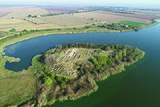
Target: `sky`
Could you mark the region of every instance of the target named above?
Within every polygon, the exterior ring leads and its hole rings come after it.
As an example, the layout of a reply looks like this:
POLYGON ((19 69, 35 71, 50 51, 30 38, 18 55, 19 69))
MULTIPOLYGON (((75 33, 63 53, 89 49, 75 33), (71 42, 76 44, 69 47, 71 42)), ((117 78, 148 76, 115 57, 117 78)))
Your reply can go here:
POLYGON ((124 6, 135 7, 133 6, 138 7, 138 6, 141 7, 160 7, 160 0, 0 0, 0 5, 82 5, 93 6, 91 5, 101 6, 99 5, 106 6, 104 5, 109 6, 107 5, 114 6, 124 6))

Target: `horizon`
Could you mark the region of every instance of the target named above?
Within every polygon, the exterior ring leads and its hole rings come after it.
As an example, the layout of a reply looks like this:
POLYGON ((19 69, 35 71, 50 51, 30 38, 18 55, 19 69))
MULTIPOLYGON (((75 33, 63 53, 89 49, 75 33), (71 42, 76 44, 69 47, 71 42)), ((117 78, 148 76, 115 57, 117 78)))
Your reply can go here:
POLYGON ((18 0, 0 0, 1 3, 0 6, 111 6, 116 7, 114 6, 120 7, 124 7, 141 8, 149 8, 160 9, 160 1, 158 0, 152 0, 152 2, 147 0, 140 0, 142 1, 134 0, 123 1, 117 0, 111 0, 113 1, 105 0, 101 0, 97 1, 99 0, 94 1, 90 0, 77 0, 76 2, 73 0, 58 0, 60 1, 52 0, 33 0, 35 1, 27 0, 22 0, 24 1, 18 0))
POLYGON ((154 10, 158 9, 159 11, 160 7, 156 6, 152 7, 144 6, 137 6, 127 5, 129 6, 125 5, 60 5, 56 4, 58 5, 54 5, 44 4, 46 5, 38 4, 0 4, 0 8, 2 6, 9 7, 24 6, 43 6, 41 7, 45 6, 49 6, 64 7, 68 7, 66 6, 70 7, 74 6, 73 7, 75 6, 76 7, 93 7, 91 6, 96 7, 100 7, 98 6, 107 7, 116 7, 129 8, 133 8, 137 9, 135 8, 140 9, 156 9, 154 10))

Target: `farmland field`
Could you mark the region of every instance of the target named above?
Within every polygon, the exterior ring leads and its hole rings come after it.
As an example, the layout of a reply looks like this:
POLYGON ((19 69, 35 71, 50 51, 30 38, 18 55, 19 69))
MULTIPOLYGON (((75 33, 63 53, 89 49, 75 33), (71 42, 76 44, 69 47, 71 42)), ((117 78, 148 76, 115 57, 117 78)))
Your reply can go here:
POLYGON ((9 31, 10 29, 15 28, 18 30, 22 30, 26 28, 27 29, 31 28, 33 25, 33 24, 28 22, 21 19, 1 19, 0 22, 0 31, 9 31))
POLYGON ((77 6, 44 6, 46 7, 42 7, 49 12, 51 14, 61 14, 64 13, 62 14, 66 13, 70 13, 83 9, 83 7, 77 6))
POLYGON ((11 12, 2 12, 1 10, 0 14, 0 18, 5 16, 9 14, 11 12))
POLYGON ((90 19, 93 18, 91 19, 98 20, 100 22, 109 22, 107 23, 118 22, 124 20, 128 20, 132 21, 143 22, 147 23, 151 21, 147 20, 152 18, 145 19, 140 17, 133 16, 135 15, 129 16, 125 15, 118 13, 120 14, 110 12, 96 11, 92 11, 94 12, 89 12, 79 13, 73 14, 76 16, 77 16, 90 19))
POLYGON ((28 30, 35 30, 60 28, 77 27, 79 27, 89 25, 96 23, 112 23, 126 20, 130 21, 146 23, 150 23, 151 21, 149 20, 155 17, 148 15, 149 16, 138 14, 126 14, 116 13, 104 11, 96 11, 86 12, 85 8, 79 7, 73 7, 68 10, 67 7, 54 7, 56 8, 51 7, 45 8, 47 7, 25 6, 18 6, 16 7, 0 7, 0 10, 5 10, 0 12, 0 31, 8 31, 13 28, 14 28, 18 31, 21 31, 25 29, 28 30))
POLYGON ((97 11, 104 14, 107 14, 120 16, 128 17, 142 19, 146 19, 146 20, 150 19, 155 18, 155 16, 142 14, 124 14, 111 12, 103 11, 97 11))
POLYGON ((49 16, 37 18, 34 18, 26 19, 30 22, 34 23, 38 25, 39 23, 40 27, 42 25, 43 27, 43 23, 45 26, 45 24, 54 25, 56 27, 63 27, 78 26, 85 25, 93 23, 94 21, 83 18, 68 14, 62 14, 64 15, 49 16))
POLYGON ((49 12, 39 7, 25 6, 18 6, 16 7, 1 7, 0 10, 7 9, 4 11, 9 12, 10 12, 10 13, 2 17, 2 19, 12 19, 12 17, 15 18, 24 18, 28 16, 29 14, 32 15, 41 15, 46 14, 49 12))

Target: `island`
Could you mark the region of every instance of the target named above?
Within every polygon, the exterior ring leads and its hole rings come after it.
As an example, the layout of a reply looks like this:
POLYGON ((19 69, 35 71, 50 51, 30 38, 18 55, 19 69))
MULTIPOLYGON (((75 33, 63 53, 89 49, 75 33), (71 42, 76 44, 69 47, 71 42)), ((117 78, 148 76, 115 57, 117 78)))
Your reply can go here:
POLYGON ((75 100, 83 96, 89 95, 93 92, 95 92, 98 88, 96 81, 100 81, 108 78, 109 76, 114 75, 121 72, 125 70, 125 66, 128 66, 133 64, 143 58, 145 54, 144 52, 135 47, 118 45, 100 44, 68 44, 64 45, 58 46, 56 48, 48 50, 43 54, 42 55, 38 55, 33 58, 32 65, 28 70, 33 73, 38 82, 37 91, 36 97, 33 98, 25 103, 23 103, 24 105, 41 106, 53 104, 55 101, 74 100, 75 100))
POLYGON ((3 56, 3 57, 6 61, 11 63, 14 62, 19 62, 20 60, 20 58, 11 57, 7 56, 3 56))

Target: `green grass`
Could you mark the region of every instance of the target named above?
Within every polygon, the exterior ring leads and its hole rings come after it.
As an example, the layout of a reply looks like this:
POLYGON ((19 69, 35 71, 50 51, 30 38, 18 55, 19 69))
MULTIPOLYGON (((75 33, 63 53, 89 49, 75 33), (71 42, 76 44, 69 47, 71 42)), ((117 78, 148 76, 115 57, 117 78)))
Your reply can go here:
POLYGON ((123 21, 121 21, 116 24, 123 24, 131 26, 135 26, 139 27, 147 25, 146 23, 140 22, 136 22, 125 20, 123 21))
POLYGON ((6 35, 6 33, 5 32, 1 32, 0 30, 0 37, 2 37, 6 35))
POLYGON ((7 107, 13 105, 17 105, 21 103, 27 101, 25 100, 30 100, 36 93, 36 80, 32 77, 28 76, 30 75, 26 73, 26 74, 17 75, 11 76, 0 76, 0 107, 7 107))

